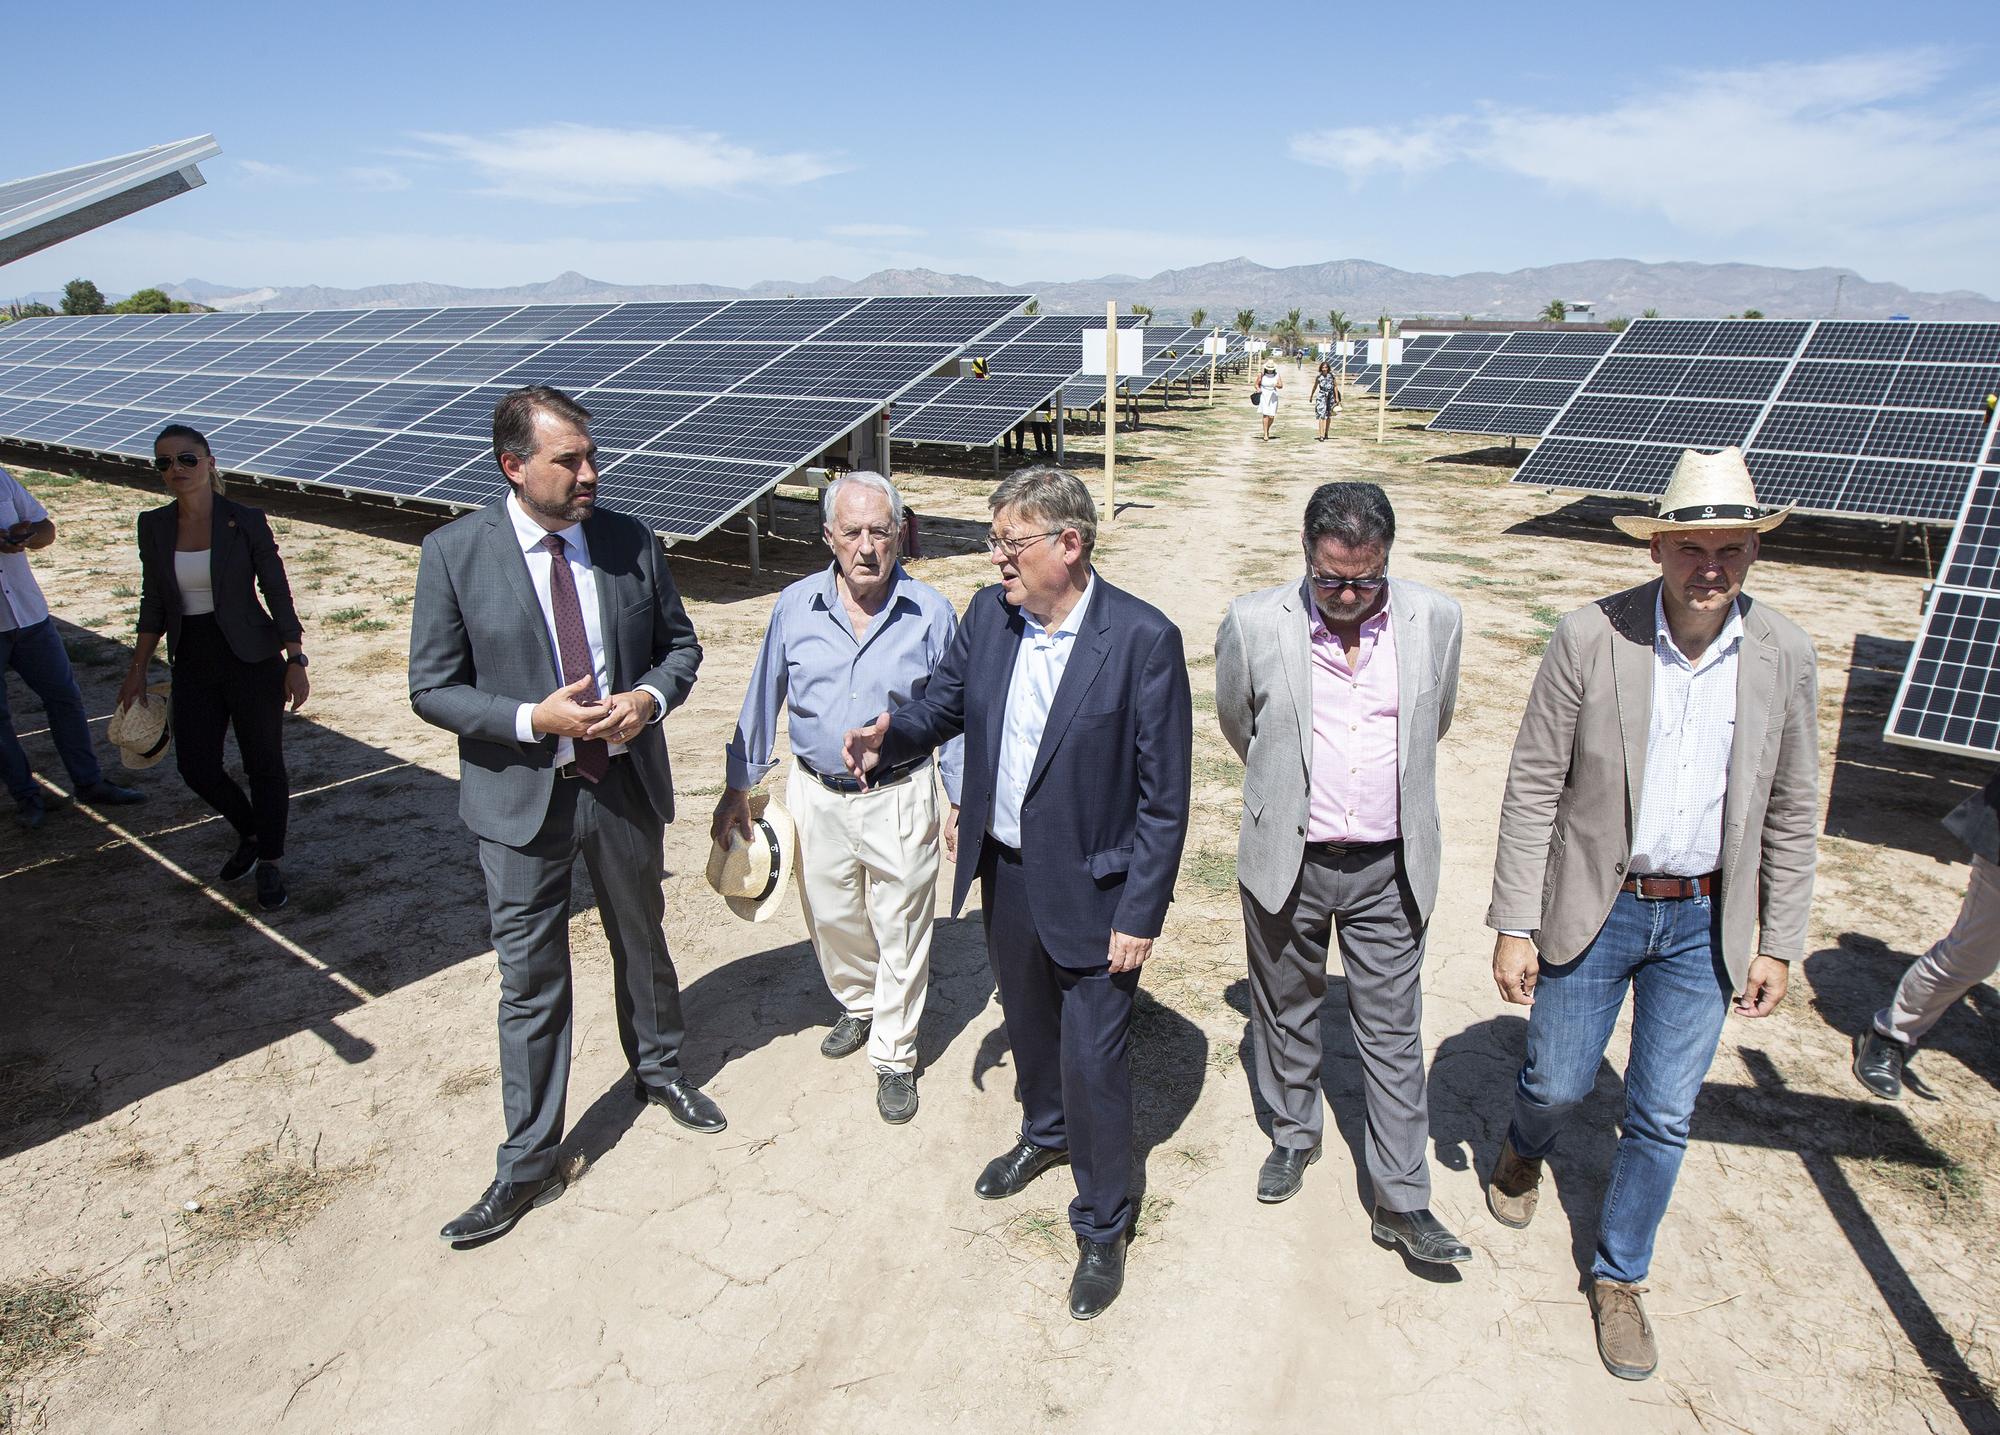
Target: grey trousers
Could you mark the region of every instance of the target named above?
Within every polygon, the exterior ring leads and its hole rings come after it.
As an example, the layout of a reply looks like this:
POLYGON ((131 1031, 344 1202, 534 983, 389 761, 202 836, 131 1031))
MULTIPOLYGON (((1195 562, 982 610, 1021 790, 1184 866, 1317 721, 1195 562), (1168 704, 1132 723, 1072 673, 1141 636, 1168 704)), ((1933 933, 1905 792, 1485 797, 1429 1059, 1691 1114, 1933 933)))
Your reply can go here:
POLYGON ((683 1024, 678 983, 663 933, 663 825, 629 760, 614 761, 601 783, 557 778, 544 824, 529 845, 517 848, 482 839, 480 847, 492 932, 502 976, 498 1018, 502 1091, 507 1134, 496 1155, 497 1178, 515 1182, 538 1180, 552 1173, 563 1132, 571 1052, 572 976, 568 935, 572 866, 580 853, 590 877, 613 960, 617 1028, 626 1059, 639 1079, 655 1086, 678 1080, 683 1024))
POLYGON ((1391 1212, 1405 1212, 1429 1206, 1430 1181, 1426 1155, 1429 1133, 1421 1036, 1421 972, 1425 935, 1401 872, 1401 844, 1386 844, 1337 856, 1309 847, 1298 880, 1281 911, 1268 912, 1240 886, 1246 932, 1254 1041, 1250 1066, 1259 1092, 1274 1111, 1274 1144, 1299 1150, 1319 1144, 1322 1132, 1320 1008, 1326 993, 1329 938, 1337 934, 1347 991, 1349 1020, 1360 1057, 1366 1107, 1366 1162, 1376 1201, 1391 1212))

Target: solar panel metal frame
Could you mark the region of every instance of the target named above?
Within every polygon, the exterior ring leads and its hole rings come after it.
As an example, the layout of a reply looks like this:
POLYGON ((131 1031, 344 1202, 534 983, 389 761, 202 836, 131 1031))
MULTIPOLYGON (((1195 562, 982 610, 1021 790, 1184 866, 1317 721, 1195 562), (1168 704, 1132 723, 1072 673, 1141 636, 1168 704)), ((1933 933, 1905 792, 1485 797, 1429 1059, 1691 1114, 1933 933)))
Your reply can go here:
POLYGON ((494 395, 532 378, 535 368, 596 378, 571 390, 580 401, 629 418, 649 391, 656 400, 651 427, 626 425, 621 446, 601 442, 604 472, 624 475, 606 491, 640 495, 631 478, 688 473, 709 507, 664 490, 625 507, 675 542, 701 538, 864 424, 1009 317, 1026 295, 742 299, 646 305, 521 305, 411 311, 317 311, 250 315, 66 316, 0 326, 0 437, 55 447, 80 430, 96 439, 81 452, 149 458, 152 434, 171 417, 191 418, 212 430, 227 473, 259 481, 462 509, 489 502, 502 489, 487 430, 494 395), (618 389, 621 375, 687 336, 690 349, 713 347, 737 356, 719 371, 728 382, 694 388, 618 389), (133 399, 123 407, 75 401, 113 389, 133 399), (116 361, 94 372, 88 357, 101 348, 116 361))
POLYGON ((205 184, 198 164, 221 153, 213 135, 203 135, 0 185, 0 265, 19 259, 205 184))
POLYGON ((1916 408, 1887 402, 1903 369, 1931 371, 1912 381, 1941 386, 1940 369, 1962 371, 1960 389, 1975 393, 1979 374, 2000 374, 2000 325, 1940 321, 1636 320, 1602 358, 1515 474, 1516 484, 1633 496, 1660 493, 1682 448, 1714 448, 1736 441, 1743 448, 1763 501, 1809 513, 1890 521, 1951 522, 1979 464, 1984 407, 1916 408), (1795 393, 1794 382, 1832 383, 1825 371, 1838 364, 1862 371, 1848 383, 1875 382, 1881 365, 1894 367, 1881 403, 1825 402, 1825 387, 1795 393), (1754 386, 1759 398, 1720 398, 1715 375, 1731 366, 1752 366, 1770 382, 1754 386), (1819 434, 1817 443, 1801 442, 1801 434, 1819 434), (1852 438, 1839 438, 1843 418, 1852 438))

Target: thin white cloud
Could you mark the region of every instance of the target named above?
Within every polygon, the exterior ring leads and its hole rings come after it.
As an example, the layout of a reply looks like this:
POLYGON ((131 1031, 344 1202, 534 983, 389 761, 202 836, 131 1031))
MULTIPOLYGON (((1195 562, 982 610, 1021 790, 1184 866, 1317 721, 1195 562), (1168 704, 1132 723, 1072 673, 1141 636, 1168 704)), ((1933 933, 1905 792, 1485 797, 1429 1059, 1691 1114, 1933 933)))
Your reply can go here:
POLYGON ((392 192, 406 190, 412 187, 412 181, 405 172, 390 166, 354 166, 342 170, 342 177, 350 185, 356 188, 380 192, 392 192))
POLYGON ((1355 127, 1297 134, 1289 142, 1292 157, 1360 180, 1383 174, 1417 176, 1455 163, 1528 178, 1555 192, 1582 195, 1627 210, 1658 213, 1688 235, 1733 237, 1770 232, 1877 240, 1950 215, 1978 214, 1982 223, 2000 213, 2000 119, 1991 103, 1971 103, 1939 93, 1955 59, 1941 48, 1928 47, 1802 63, 1785 62, 1670 77, 1662 86, 1594 112, 1561 112, 1500 105, 1398 128, 1355 127))
POLYGON ((309 183, 309 175, 289 165, 246 158, 233 160, 235 167, 243 177, 255 183, 292 185, 309 183))
POLYGON ((855 239, 908 238, 921 237, 926 231, 909 225, 895 224, 854 223, 829 226, 826 232, 835 237, 855 239))
POLYGON ((473 169, 488 193, 549 202, 616 202, 662 192, 719 192, 800 185, 841 171, 843 166, 830 157, 806 152, 766 152, 706 131, 619 129, 571 123, 559 123, 483 135, 429 132, 414 135, 429 157, 457 163, 473 169))

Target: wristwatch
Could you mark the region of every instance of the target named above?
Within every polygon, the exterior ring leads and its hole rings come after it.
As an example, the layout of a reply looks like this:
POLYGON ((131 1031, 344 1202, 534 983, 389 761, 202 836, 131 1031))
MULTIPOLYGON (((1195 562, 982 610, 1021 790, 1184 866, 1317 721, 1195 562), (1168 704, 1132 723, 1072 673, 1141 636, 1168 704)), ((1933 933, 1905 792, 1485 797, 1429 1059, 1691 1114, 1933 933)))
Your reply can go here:
POLYGON ((308 656, 302 651, 294 654, 288 654, 286 660, 288 664, 294 664, 305 669, 308 665, 308 656))

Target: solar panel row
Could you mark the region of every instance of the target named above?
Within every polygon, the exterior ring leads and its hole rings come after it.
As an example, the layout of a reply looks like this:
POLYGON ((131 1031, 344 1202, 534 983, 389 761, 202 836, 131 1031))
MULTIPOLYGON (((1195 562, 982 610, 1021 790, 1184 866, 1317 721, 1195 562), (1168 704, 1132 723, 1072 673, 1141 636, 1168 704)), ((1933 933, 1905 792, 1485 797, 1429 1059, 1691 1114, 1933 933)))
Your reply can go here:
POLYGON ((1438 409, 1503 346, 1509 336, 1503 333, 1469 332, 1448 335, 1442 344, 1431 350, 1417 367, 1390 390, 1390 406, 1403 409, 1438 409))
POLYGON ((1647 495, 1661 492, 1681 450, 1743 446, 1762 501, 1818 512, 1946 522, 1956 515, 1980 453, 1988 418, 1984 396, 2000 390, 2000 324, 1849 321, 1640 320, 1624 332, 1548 428, 1548 438, 1530 454, 1514 481, 1548 487, 1647 495))
MULTIPOLYGON (((927 380, 906 392, 898 402, 890 436, 898 441, 991 447, 1077 377, 1081 351, 1081 335, 1086 328, 1103 328, 1103 318, 1089 315, 1040 315, 1012 317, 966 348, 965 356, 986 360, 986 375, 927 380)), ((1136 316, 1120 320, 1120 331, 1141 327, 1143 320, 1136 316)))
POLYGON ((1428 427, 1431 431, 1541 436, 1618 338, 1614 333, 1598 331, 1566 332, 1525 330, 1506 336, 1506 340, 1443 405, 1428 427))
POLYGON ((592 411, 607 498, 665 534, 698 538, 851 433, 1007 317, 1022 295, 933 298, 829 298, 291 313, 73 317, 26 321, 0 328, 0 436, 97 452, 144 458, 159 427, 178 418, 200 424, 229 472, 462 508, 490 501, 501 485, 490 451, 492 404, 507 388, 544 382, 568 390, 592 411))

